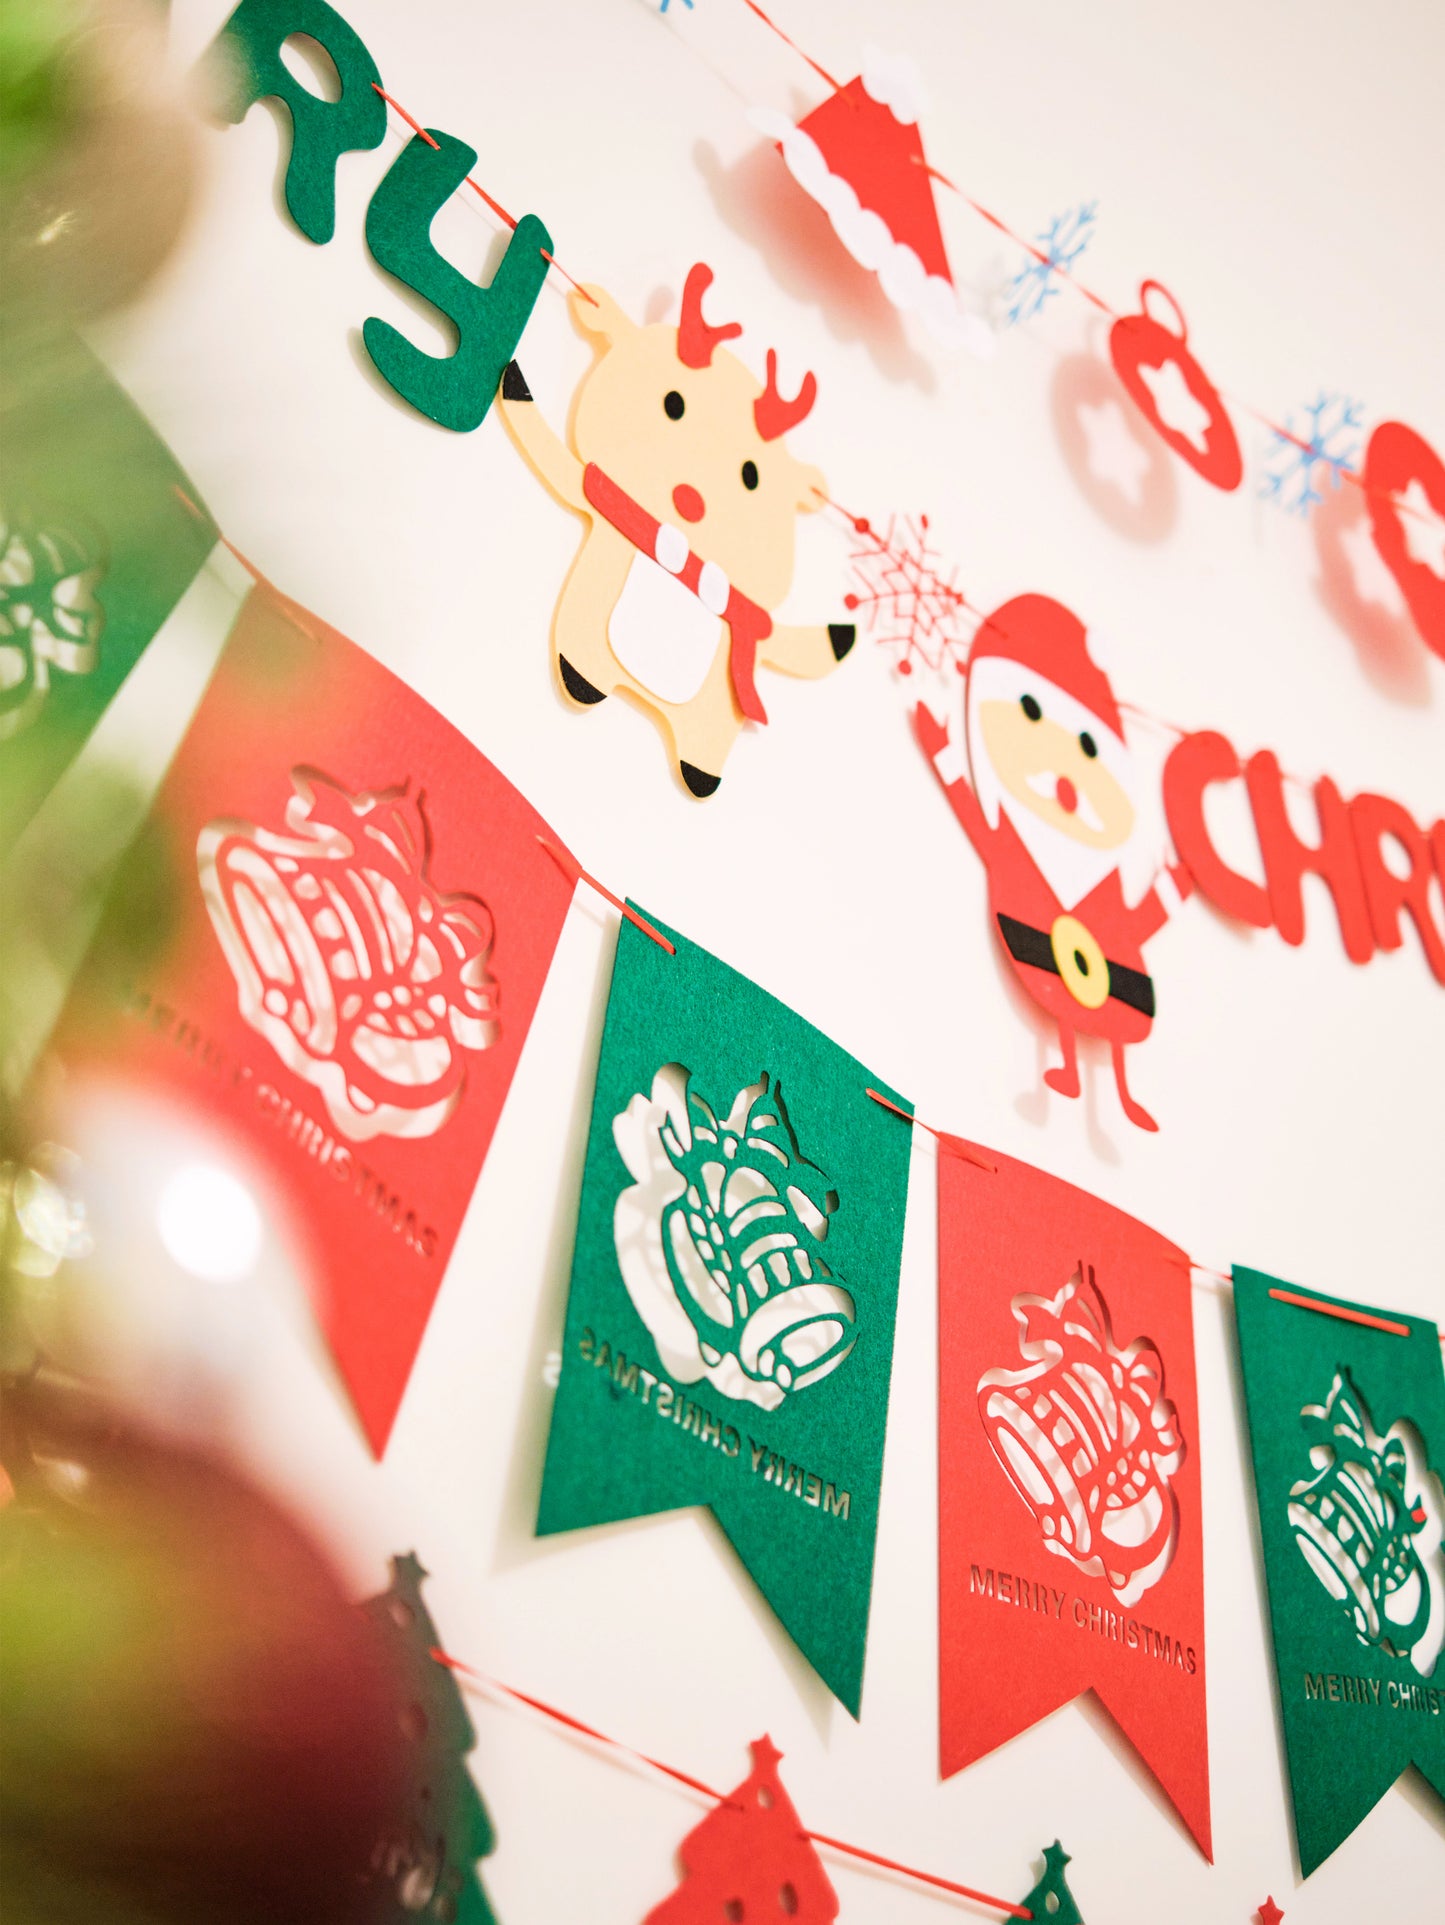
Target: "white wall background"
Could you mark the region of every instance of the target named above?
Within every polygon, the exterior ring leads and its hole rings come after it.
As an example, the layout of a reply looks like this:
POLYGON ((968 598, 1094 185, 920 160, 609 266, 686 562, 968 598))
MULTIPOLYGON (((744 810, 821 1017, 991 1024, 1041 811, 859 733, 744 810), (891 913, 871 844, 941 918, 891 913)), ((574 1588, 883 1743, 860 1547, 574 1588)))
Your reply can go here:
MULTIPOLYGON (((547 647, 552 602, 579 531, 523 466, 496 419, 459 438, 414 415, 368 372, 358 329, 374 313, 439 346, 437 328, 368 259, 365 204, 402 142, 342 162, 334 242, 313 248, 277 210, 277 125, 260 109, 240 128, 206 135, 207 187, 190 240, 142 307, 99 338, 230 534, 287 592, 316 608, 442 708, 518 783, 591 867, 782 996, 915 1098, 920 1112, 1095 1190, 1224 1269, 1236 1257, 1314 1287, 1442 1314, 1445 1002, 1414 942, 1359 969, 1345 960, 1324 886, 1310 884, 1302 950, 1191 905, 1151 946, 1162 1016, 1131 1064, 1135 1091, 1164 1125, 1151 1140, 1123 1122, 1106 1064, 1090 1063, 1082 1103, 1039 1095, 1045 1040, 1009 989, 986 920, 983 875, 908 736, 901 690, 866 636, 841 673, 817 687, 767 680, 772 727, 737 747, 718 798, 699 807, 673 784, 652 725, 621 702, 575 716, 554 695, 547 647), (798 913, 740 924, 712 877, 756 833, 771 837, 798 913)), ((317 1524, 362 1594, 383 1586, 388 1552, 417 1547, 447 1645, 485 1669, 719 1785, 745 1775, 747 1739, 770 1730, 806 1823, 1017 1899, 1045 1842, 1062 1837, 1090 1925, 1247 1925, 1269 1891, 1294 1925, 1435 1915, 1445 1863, 1445 1817, 1423 1785, 1406 1780, 1302 1890, 1297 1890, 1227 1302, 1197 1294, 1216 1866, 1210 1869, 1106 1717, 1080 1701, 944 1785, 936 1780, 934 1157, 921 1137, 914 1160, 864 1713, 856 1726, 806 1668, 705 1515, 682 1515, 536 1544, 531 1535, 590 1096, 616 918, 584 892, 573 913, 385 1459, 370 1463, 276 1248, 241 1291, 182 1284, 155 1240, 154 1195, 182 1141, 97 1125, 100 1227, 147 1277, 147 1298, 116 1324, 111 1366, 158 1408, 186 1351, 206 1370, 203 1413, 317 1524)), ((715 266, 718 310, 746 321, 744 353, 817 369, 821 402, 793 445, 867 514, 924 509, 975 603, 1047 591, 1108 633, 1117 692, 1151 711, 1277 751, 1287 768, 1394 795, 1426 823, 1445 806, 1445 668, 1413 640, 1372 666, 1322 606, 1312 531, 1253 498, 1264 436, 1236 411, 1251 470, 1241 493, 1223 497, 1176 464, 1177 517, 1166 541, 1132 545, 1094 514, 1062 459, 1049 398, 1061 361, 1104 344, 1099 318, 1067 292, 985 364, 947 357, 876 301, 839 319, 824 263, 788 257, 755 196, 774 169, 744 117, 752 102, 802 109, 822 88, 735 0, 655 16, 643 0, 557 0, 545 7, 344 0, 390 88, 418 117, 472 143, 483 183, 515 212, 540 212, 565 263, 639 312, 676 294, 693 259, 715 266)), ((922 126, 932 162, 1025 232, 1089 197, 1101 216, 1084 275, 1122 309, 1146 273, 1180 294, 1197 348, 1223 387, 1277 413, 1337 387, 1445 445, 1438 260, 1445 14, 1425 0, 1366 10, 1338 0, 1219 0, 1213 7, 778 0, 779 19, 833 72, 852 75, 869 38, 917 58, 934 96, 922 126)), ((687 1799, 510 1711, 478 1704, 476 1769, 501 1837, 485 1879, 504 1925, 630 1925, 672 1887, 674 1846, 699 1815, 687 1799)), ((93 752, 164 754, 205 668, 182 634, 169 634, 138 671, 93 752)), ((589 357, 557 286, 543 291, 521 358, 554 423, 589 357)), ((845 1920, 926 1925, 950 1904, 841 1862, 833 1870, 845 1920)), ((793 609, 801 620, 838 609, 847 544, 821 516, 804 528, 793 609)), ((995 281, 1017 255, 946 193, 939 208, 960 282, 995 281)), ((437 240, 469 272, 496 255, 497 229, 468 199, 442 212, 437 240)), ((224 0, 175 0, 176 56, 189 64, 228 13, 224 0)))

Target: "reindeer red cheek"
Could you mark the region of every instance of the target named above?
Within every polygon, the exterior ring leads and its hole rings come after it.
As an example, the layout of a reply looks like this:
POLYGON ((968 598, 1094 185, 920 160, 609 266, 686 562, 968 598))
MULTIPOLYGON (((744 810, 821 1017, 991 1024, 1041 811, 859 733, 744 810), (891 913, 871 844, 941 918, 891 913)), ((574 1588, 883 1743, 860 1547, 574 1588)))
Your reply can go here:
POLYGON ((680 484, 673 489, 672 500, 677 513, 685 520, 692 523, 700 522, 705 512, 705 502, 699 491, 688 484, 680 484))

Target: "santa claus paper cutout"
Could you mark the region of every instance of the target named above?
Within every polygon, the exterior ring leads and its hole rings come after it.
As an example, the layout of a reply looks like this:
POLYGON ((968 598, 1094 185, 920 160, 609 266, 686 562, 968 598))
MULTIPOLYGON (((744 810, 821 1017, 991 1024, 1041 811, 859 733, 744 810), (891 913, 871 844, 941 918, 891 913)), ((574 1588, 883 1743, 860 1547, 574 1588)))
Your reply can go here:
MULTIPOLYGON (((328 1340, 373 1451, 383 1452, 466 1208, 489 1148, 572 895, 572 885, 539 842, 549 827, 470 742, 365 651, 270 590, 250 594, 137 845, 138 873, 164 859, 174 889, 174 932, 133 982, 113 983, 106 923, 57 1035, 56 1051, 76 1082, 93 1076, 139 1088, 203 1119, 235 1142, 237 1164, 286 1223, 328 1340)), ((117 913, 125 913, 129 871, 116 890, 117 913)))
POLYGON ((875 272, 888 299, 902 311, 918 311, 938 339, 984 356, 993 352, 994 338, 983 320, 961 308, 948 262, 918 126, 922 89, 913 62, 867 48, 862 75, 849 81, 797 124, 775 110, 757 109, 750 118, 775 141, 794 180, 825 210, 840 241, 859 264, 875 272))
POLYGON ((1066 1098, 1080 1095, 1077 1036, 1108 1041, 1120 1102, 1131 1123, 1153 1132, 1158 1124, 1128 1091, 1124 1051, 1150 1034, 1156 1009, 1156 992, 1142 949, 1193 886, 1184 868, 1169 864, 1132 903, 1126 895, 1126 876, 1138 853, 1139 819, 1135 770, 1112 687, 1090 653, 1085 627, 1065 606, 1042 595, 1025 595, 1004 604, 979 630, 969 655, 962 738, 921 704, 914 712, 915 732, 988 875, 993 926, 1026 992, 1057 1025, 1064 1062, 1044 1072, 1046 1085, 1066 1098))

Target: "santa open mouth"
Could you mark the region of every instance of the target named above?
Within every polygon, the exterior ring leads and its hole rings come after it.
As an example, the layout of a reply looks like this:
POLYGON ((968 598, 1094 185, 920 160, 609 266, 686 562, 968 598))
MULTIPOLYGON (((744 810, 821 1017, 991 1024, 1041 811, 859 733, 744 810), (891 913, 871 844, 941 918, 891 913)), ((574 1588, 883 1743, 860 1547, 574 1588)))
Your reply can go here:
POLYGON ((1102 831, 1105 825, 1086 792, 1079 789, 1069 776, 1051 770, 1041 770, 1025 776, 1024 783, 1031 793, 1055 804, 1068 815, 1075 816, 1084 827, 1093 832, 1102 831))

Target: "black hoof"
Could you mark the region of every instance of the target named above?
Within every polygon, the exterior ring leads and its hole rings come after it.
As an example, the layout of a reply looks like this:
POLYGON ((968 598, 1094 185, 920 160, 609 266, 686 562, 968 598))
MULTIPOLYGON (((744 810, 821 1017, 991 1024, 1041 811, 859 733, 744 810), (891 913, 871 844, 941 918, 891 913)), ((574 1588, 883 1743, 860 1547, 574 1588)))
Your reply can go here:
POLYGON ((828 630, 830 643, 836 660, 841 662, 852 649, 856 640, 856 626, 851 624, 830 624, 828 630))
POLYGON ((606 699, 605 692, 598 689, 580 675, 564 657, 559 656, 558 661, 561 678, 567 694, 576 702, 582 705, 594 705, 606 699))
POLYGON ((516 402, 531 402, 533 397, 517 362, 513 360, 506 365, 502 381, 502 396, 504 400, 516 402))
POLYGON ((720 776, 709 774, 684 761, 680 761, 679 766, 683 779, 691 793, 700 799, 704 799, 712 795, 720 785, 720 776))

